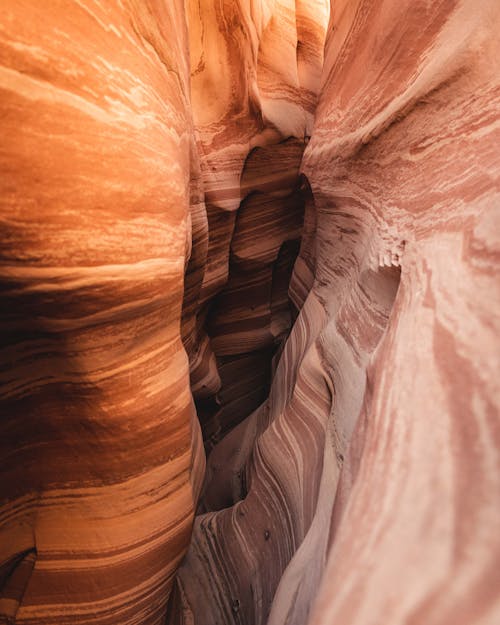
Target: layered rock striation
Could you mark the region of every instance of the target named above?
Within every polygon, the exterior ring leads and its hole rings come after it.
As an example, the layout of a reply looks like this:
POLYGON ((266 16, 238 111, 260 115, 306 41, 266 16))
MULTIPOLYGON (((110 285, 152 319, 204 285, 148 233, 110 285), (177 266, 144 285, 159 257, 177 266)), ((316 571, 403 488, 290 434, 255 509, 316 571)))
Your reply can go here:
POLYGON ((268 394, 273 358, 292 324, 287 293, 291 271, 297 254, 303 219, 303 199, 300 192, 299 169, 306 140, 310 137, 321 71, 328 5, 325 0, 302 2, 283 0, 271 3, 228 0, 222 3, 192 2, 188 8, 191 58, 191 95, 200 167, 194 183, 196 198, 192 203, 193 247, 186 277, 186 296, 184 302, 184 339, 191 365, 191 384, 208 452, 233 427, 264 401, 268 394))
POLYGON ((177 618, 171 622, 268 624, 379 623, 447 623, 496 622, 500 613, 498 598, 500 549, 497 529, 500 511, 498 420, 498 247, 498 71, 491 62, 497 48, 493 25, 500 23, 497 4, 381 2, 334 2, 329 28, 316 122, 301 165, 305 221, 301 248, 289 291, 299 313, 274 373, 269 398, 215 447, 208 460, 207 477, 190 549, 178 576, 177 618))
POLYGON ((498 123, 500 78, 496 65, 500 11, 495 0, 434 0, 272 0, 81 1, 44 6, 30 0, 7 3, 0 22, 0 85, 4 140, 0 146, 2 243, 0 255, 0 622, 25 624, 256 625, 496 624, 500 616, 500 588, 499 271, 500 256, 498 123))
POLYGON ((188 39, 183 2, 32 2, 3 2, 0 21, 0 75, 2 126, 0 153, 1 282, 0 311, 0 622, 21 624, 162 623, 173 576, 187 546, 204 463, 202 441, 189 386, 189 366, 179 332, 186 251, 190 237, 189 214, 190 148, 194 141, 189 88, 188 39))

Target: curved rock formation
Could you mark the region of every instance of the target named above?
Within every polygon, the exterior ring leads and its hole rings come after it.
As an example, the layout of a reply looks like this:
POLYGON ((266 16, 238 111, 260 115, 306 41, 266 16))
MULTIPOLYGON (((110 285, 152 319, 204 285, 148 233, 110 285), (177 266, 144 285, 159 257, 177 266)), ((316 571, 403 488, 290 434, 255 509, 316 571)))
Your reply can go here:
POLYGON ((201 440, 189 389, 188 364, 179 333, 188 227, 190 148, 193 134, 189 98, 188 44, 183 2, 101 2, 43 3, 35 0, 2 4, 0 47, 2 138, 0 149, 1 282, 0 497, 0 622, 29 624, 161 624, 175 570, 189 542, 193 513, 203 469, 201 440))
MULTIPOLYGON (((330 362, 338 362, 341 353, 358 352, 348 346, 360 334, 373 341, 371 327, 342 312, 353 293, 373 300, 362 281, 366 270, 384 275, 394 267, 401 267, 401 283, 383 340, 367 367, 363 403, 345 459, 330 529, 328 558, 321 589, 310 624, 345 623, 356 625, 383 623, 494 624, 500 619, 500 473, 495 468, 500 460, 498 315, 500 296, 498 277, 500 268, 498 115, 500 108, 500 74, 492 61, 500 51, 497 29, 500 23, 500 8, 497 2, 386 2, 336 2, 333 7, 332 28, 325 52, 324 80, 314 133, 302 166, 311 183, 318 212, 316 290, 337 327, 346 325, 351 337, 343 348, 332 343, 330 362)), ((334 411, 333 418, 339 431, 351 430, 358 411, 334 411)), ((345 366, 331 378, 340 403, 345 366)), ((384 284, 370 286, 380 295, 384 284)))
POLYGON ((498 319, 491 314, 498 306, 498 142, 499 75, 489 59, 496 58, 497 3, 447 2, 360 1, 335 3, 329 28, 319 107, 311 140, 304 155, 302 192, 306 208, 304 236, 290 291, 300 312, 274 375, 269 400, 224 439, 210 455, 200 517, 196 520, 191 548, 180 570, 175 622, 289 625, 395 623, 496 623, 500 615, 500 546, 498 528, 500 509, 498 406, 498 319))
POLYGON ((291 322, 286 294, 302 225, 303 209, 298 189, 298 173, 306 138, 310 135, 319 84, 328 5, 326 0, 258 2, 228 0, 218 3, 193 1, 189 3, 192 103, 201 160, 201 184, 198 188, 198 197, 205 200, 206 212, 201 201, 195 203, 193 251, 186 279, 189 285, 184 304, 184 338, 191 364, 191 385, 208 450, 264 400, 269 390, 272 358, 289 330, 291 322))
POLYGON ((8 1, 0 23, 0 102, 4 131, 0 154, 0 218, 3 227, 0 266, 0 622, 39 625, 224 625, 378 625, 496 625, 500 617, 500 587, 499 272, 500 268, 498 114, 500 109, 499 42, 500 10, 496 0, 333 0, 294 0, 80 1, 47 5, 8 1), (208 458, 205 477, 203 441, 208 458))

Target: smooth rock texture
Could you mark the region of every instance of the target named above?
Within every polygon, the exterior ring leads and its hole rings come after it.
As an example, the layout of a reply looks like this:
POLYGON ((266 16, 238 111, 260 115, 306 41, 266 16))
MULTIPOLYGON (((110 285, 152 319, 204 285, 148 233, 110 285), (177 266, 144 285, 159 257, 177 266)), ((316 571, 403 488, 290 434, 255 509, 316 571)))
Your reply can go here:
POLYGON ((361 342, 375 340, 373 330, 351 306, 360 297, 375 310, 391 267, 401 267, 401 280, 385 334, 366 367, 366 384, 361 411, 345 458, 330 528, 327 564, 310 624, 344 623, 360 625, 401 623, 435 625, 495 624, 500 621, 500 414, 500 317, 499 143, 500 73, 495 60, 500 52, 500 6, 496 1, 362 2, 335 2, 325 54, 324 77, 314 132, 302 165, 313 190, 318 215, 315 290, 342 337, 329 339, 326 360, 334 365, 332 380, 338 407, 332 414, 337 431, 350 432, 357 411, 345 411, 344 378, 349 375, 344 358, 359 360, 361 342), (363 278, 375 270, 379 283, 363 278))
POLYGON ((0 146, 0 331, 0 623, 115 625, 496 625, 500 620, 500 221, 499 217, 500 7, 496 0, 252 0, 53 0, 5 0, 0 19, 0 79, 3 140, 0 146))
POLYGON ((316 121, 303 159, 301 192, 305 210, 303 239, 289 292, 299 313, 274 375, 269 399, 216 446, 209 458, 207 478, 190 550, 179 572, 174 623, 235 623, 281 625, 452 623, 495 625, 500 619, 500 547, 499 316, 499 103, 498 40, 499 14, 497 2, 339 1, 333 3, 316 121))
POLYGON ((289 279, 297 253, 303 219, 303 204, 299 189, 299 168, 307 138, 311 132, 323 57, 323 49, 328 11, 328 0, 257 0, 226 0, 220 3, 192 0, 188 3, 191 59, 191 96, 201 169, 193 179, 194 190, 192 203, 193 247, 186 277, 183 335, 191 366, 191 384, 208 452, 233 427, 264 401, 269 391, 273 355, 280 350, 292 322, 287 294, 289 279))
POLYGON ((2 138, 0 149, 1 288, 0 305, 0 622, 23 624, 163 624, 172 578, 189 542, 194 508, 203 472, 203 450, 189 385, 188 362, 179 333, 189 220, 190 146, 194 142, 189 90, 188 39, 183 2, 30 2, 3 2, 0 20, 0 71, 2 138))

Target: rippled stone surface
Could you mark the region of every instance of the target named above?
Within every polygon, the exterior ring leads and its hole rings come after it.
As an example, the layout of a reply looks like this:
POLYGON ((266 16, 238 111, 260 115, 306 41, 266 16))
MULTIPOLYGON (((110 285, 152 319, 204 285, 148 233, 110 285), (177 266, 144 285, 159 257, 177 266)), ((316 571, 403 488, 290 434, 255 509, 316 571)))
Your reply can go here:
MULTIPOLYGON (((500 8, 496 2, 335 2, 325 55, 324 80, 313 135, 302 165, 313 190, 317 211, 315 287, 311 290, 323 301, 328 318, 325 362, 329 362, 334 393, 332 422, 340 440, 335 449, 345 457, 329 531, 326 568, 310 624, 348 623, 354 625, 413 623, 440 624, 496 623, 500 618, 500 533, 500 473, 493 468, 500 462, 499 394, 499 177, 498 124, 500 105, 500 75, 493 61, 499 51, 500 8), (402 276, 385 332, 372 356, 365 360, 366 346, 377 341, 377 324, 367 321, 365 314, 380 316, 383 296, 389 293, 398 267, 402 276), (354 379, 352 366, 364 369, 354 394, 348 387, 354 379)), ((277 598, 275 623, 283 622, 277 598)), ((286 604, 286 581, 283 577, 283 611, 286 604)))
POLYGON ((302 229, 304 205, 299 188, 299 169, 306 140, 311 134, 321 70, 329 0, 281 0, 277 2, 238 0, 216 3, 193 0, 190 4, 189 19, 192 104, 201 166, 193 180, 192 220, 193 224, 193 250, 186 278, 187 289, 184 304, 184 341, 190 357, 192 390, 197 406, 207 451, 211 450, 227 433, 265 400, 269 391, 273 356, 280 351, 291 326, 291 314, 287 291, 302 229))
POLYGON ((499 47, 500 11, 495 0, 334 0, 330 11, 324 0, 259 0, 41 3, 8 1, 0 19, 0 76, 3 140, 0 146, 0 280, 0 621, 37 625, 102 624, 245 625, 401 625, 496 625, 500 618, 499 264, 500 257, 498 117, 500 108, 499 47), (196 410, 209 454, 205 477, 203 446, 196 410))
POLYGON ((196 520, 193 541, 179 576, 184 622, 209 623, 327 624, 410 623, 496 623, 499 617, 500 503, 498 408, 498 305, 499 301, 498 146, 499 76, 496 68, 498 11, 495 3, 362 1, 333 3, 316 122, 301 167, 305 223, 300 254, 289 290, 299 313, 274 375, 269 399, 216 446, 209 459, 201 513, 196 520))
POLYGON ((0 347, 0 621, 35 625, 93 623, 163 623, 172 578, 189 542, 194 506, 203 472, 201 437, 189 388, 188 362, 179 333, 189 212, 190 149, 193 137, 189 90, 188 41, 183 2, 31 2, 2 2, 0 22, 0 76, 2 125, 0 191, 1 248, 0 347))

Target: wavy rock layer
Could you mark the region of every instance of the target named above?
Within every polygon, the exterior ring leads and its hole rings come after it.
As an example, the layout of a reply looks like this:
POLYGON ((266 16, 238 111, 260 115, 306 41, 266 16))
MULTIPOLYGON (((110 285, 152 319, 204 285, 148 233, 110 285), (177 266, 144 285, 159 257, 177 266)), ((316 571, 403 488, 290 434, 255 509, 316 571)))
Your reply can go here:
MULTIPOLYGON (((500 618, 500 478, 499 379, 499 268, 500 257, 498 117, 500 106, 500 74, 491 60, 500 52, 497 30, 500 23, 500 8, 497 2, 362 2, 335 2, 332 34, 327 42, 323 89, 314 132, 303 165, 313 190, 318 214, 317 235, 316 289, 330 319, 350 332, 339 342, 329 341, 327 361, 334 364, 332 380, 338 407, 345 405, 344 379, 348 371, 341 361, 357 355, 359 341, 373 340, 373 329, 345 305, 354 298, 371 299, 370 289, 382 295, 384 285, 364 282, 366 273, 376 271, 386 281, 390 266, 401 268, 401 282, 385 334, 367 367, 363 403, 345 459, 330 528, 328 556, 321 589, 310 624, 370 625, 380 622, 442 624, 496 623, 500 618)), ((334 409, 332 417, 337 431, 349 431, 358 412, 334 409)))
POLYGON ((496 312, 499 305, 498 141, 499 75, 491 60, 498 56, 499 11, 496 2, 417 2, 388 0, 339 1, 333 4, 317 120, 303 159, 301 194, 305 209, 304 234, 290 289, 299 313, 274 375, 269 399, 228 435, 211 453, 200 512, 188 554, 179 572, 173 622, 310 625, 390 623, 496 623, 500 617, 500 533, 498 337, 500 326, 496 312))
POLYGON ((326 0, 258 2, 228 0, 217 3, 192 1, 189 6, 192 103, 201 167, 194 179, 194 199, 192 203, 193 249, 186 277, 183 334, 191 365, 191 384, 208 452, 232 428, 262 403, 268 395, 273 355, 278 351, 291 326, 291 315, 287 293, 290 276, 297 253, 303 220, 303 203, 299 188, 299 168, 306 139, 310 135, 319 84, 328 7, 326 0))
POLYGON ((35 1, 8 4, 3 15, 0 41, 2 102, 6 131, 0 155, 2 171, 2 324, 0 571, 0 617, 22 623, 162 623, 174 572, 188 545, 193 511, 203 477, 202 447, 189 388, 187 350, 192 384, 208 448, 267 397, 273 357, 292 324, 287 291, 302 226, 303 206, 298 188, 298 172, 306 137, 311 129, 321 65, 327 7, 325 1, 189 3, 85 1, 42 9, 35 1))
POLYGON ((33 0, 2 5, 0 48, 2 139, 0 147, 1 282, 0 431, 0 621, 24 624, 162 624, 174 572, 189 542, 193 513, 203 469, 201 439, 189 387, 188 363, 179 334, 188 225, 190 152, 193 134, 189 98, 188 42, 183 2, 105 2, 43 3, 33 0))
POLYGON ((200 0, 42 3, 27 0, 7 3, 0 28, 0 104, 5 131, 0 149, 0 215, 2 220, 0 322, 0 622, 40 625, 225 624, 267 625, 496 624, 500 618, 500 540, 499 321, 498 119, 500 88, 498 70, 500 13, 496 0, 336 0, 332 5, 323 70, 323 46, 328 11, 327 0, 200 0), (204 480, 202 441, 192 399, 196 402, 209 459, 204 480))

